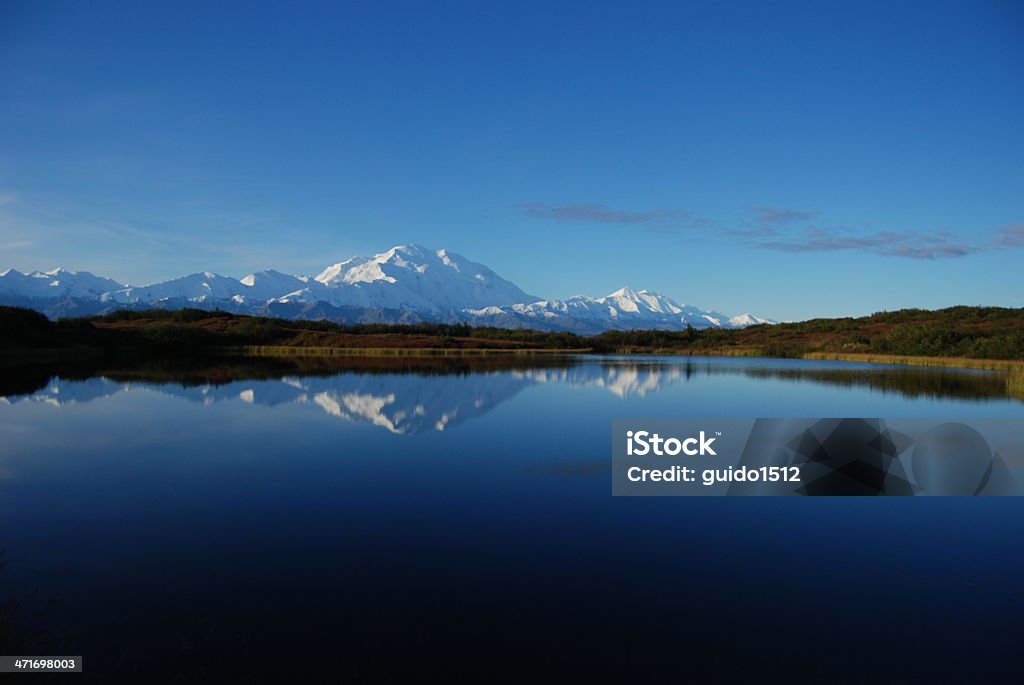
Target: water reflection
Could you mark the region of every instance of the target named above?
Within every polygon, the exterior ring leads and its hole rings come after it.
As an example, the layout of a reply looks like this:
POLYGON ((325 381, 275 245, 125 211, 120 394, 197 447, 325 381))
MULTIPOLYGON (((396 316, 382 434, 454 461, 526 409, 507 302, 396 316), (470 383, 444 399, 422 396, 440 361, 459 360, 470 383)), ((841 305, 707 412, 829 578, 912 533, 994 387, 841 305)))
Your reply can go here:
POLYGON ((591 360, 591 363, 578 363, 560 368, 535 369, 512 372, 516 376, 526 379, 531 383, 556 383, 578 388, 599 388, 604 389, 621 398, 636 396, 641 397, 658 392, 694 375, 695 367, 692 363, 666 362, 642 362, 618 360, 608 362, 591 360))
POLYGON ((551 356, 447 359, 223 360, 177 364, 154 364, 114 369, 34 369, 5 375, 0 384, 0 404, 41 403, 57 407, 93 402, 120 393, 148 390, 205 405, 223 402, 240 402, 270 407, 287 404, 303 405, 346 421, 368 423, 397 434, 442 431, 480 416, 531 386, 554 384, 580 389, 602 389, 620 398, 644 397, 699 378, 734 376, 759 381, 858 387, 914 398, 952 398, 975 401, 1004 400, 1009 396, 1006 376, 997 373, 815 361, 712 358, 628 358, 551 356))
MULTIPOLYGON (((720 638, 739 626, 746 634, 781 637, 746 646, 735 680, 754 680, 815 617, 844 617, 821 656, 841 665, 874 647, 880 601, 896 632, 954 646, 968 630, 1004 660, 966 660, 974 680, 1005 673, 1022 629, 1020 569, 1024 561, 1020 498, 935 498, 915 506, 821 498, 812 509, 767 498, 617 498, 609 493, 608 426, 613 417, 742 416, 890 415, 924 419, 1024 414, 998 374, 762 359, 546 357, 499 359, 197 360, 191 363, 48 368, 0 372, 0 433, 0 545, 10 563, 0 571, 0 644, 9 654, 85 654, 90 682, 234 682, 314 680, 344 663, 343 678, 398 681, 464 664, 463 680, 493 680, 494 664, 522 664, 530 673, 509 672, 508 681, 537 680, 535 664, 550 664, 553 644, 561 660, 550 680, 575 681, 595 670, 632 680, 679 670, 679 645, 714 658, 686 670, 723 679, 720 638), (49 648, 23 642, 43 629, 49 648), (837 584, 875 592, 875 604, 837 584)), ((943 470, 949 438, 942 433, 911 452, 907 475, 928 489, 994 478, 978 451, 965 473, 943 470)), ((918 681, 931 653, 892 649, 873 663, 894 679, 918 681)), ((990 447, 1008 462, 1023 456, 990 439, 990 447)))

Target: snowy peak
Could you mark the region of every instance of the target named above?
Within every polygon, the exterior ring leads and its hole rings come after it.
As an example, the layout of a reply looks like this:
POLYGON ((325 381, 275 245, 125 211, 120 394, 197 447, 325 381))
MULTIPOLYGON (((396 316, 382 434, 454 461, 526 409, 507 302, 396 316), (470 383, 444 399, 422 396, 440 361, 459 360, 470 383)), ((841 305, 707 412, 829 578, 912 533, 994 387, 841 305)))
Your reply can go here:
POLYGON ((683 312, 683 307, 670 298, 657 292, 648 290, 635 291, 629 287, 625 287, 599 300, 603 303, 610 303, 618 307, 621 311, 636 313, 643 311, 661 314, 679 314, 683 312))
POLYGON ((729 318, 728 322, 731 327, 745 327, 763 324, 773 324, 777 323, 776 321, 756 316, 749 313, 746 313, 729 318))
POLYGON ((310 277, 288 275, 275 270, 266 270, 251 274, 241 279, 240 283, 248 289, 241 294, 246 298, 265 301, 286 296, 310 288, 310 277))
POLYGON ((372 257, 353 257, 328 267, 314 279, 326 285, 337 285, 341 283, 370 283, 381 280, 395 283, 395 277, 387 272, 391 271, 409 269, 423 273, 432 259, 439 257, 444 250, 433 253, 426 248, 415 244, 394 247, 372 257), (395 267, 389 270, 388 266, 395 267))
POLYGON ((490 269, 444 249, 434 250, 415 244, 394 247, 371 257, 354 257, 327 267, 314 280, 331 288, 328 301, 337 304, 439 312, 479 307, 508 305, 538 299, 521 290, 514 284, 500 277, 490 269))
POLYGON ((351 269, 363 265, 369 260, 362 257, 353 257, 336 264, 329 266, 314 278, 316 281, 329 286, 336 285, 345 282, 345 274, 351 269))
POLYGON ((245 286, 238 280, 207 271, 203 271, 149 286, 124 288, 102 295, 101 300, 123 304, 141 304, 159 302, 169 300, 183 300, 200 303, 215 300, 228 300, 242 293, 245 286))
POLYGON ((328 285, 334 285, 341 281, 349 283, 388 280, 404 272, 426 273, 431 268, 438 269, 447 268, 460 273, 464 267, 474 268, 479 272, 492 272, 485 266, 473 263, 460 256, 444 249, 434 250, 415 244, 394 247, 372 257, 353 257, 328 267, 314 279, 328 285))
POLYGON ((423 273, 432 261, 436 261, 443 249, 435 253, 419 245, 412 244, 395 247, 371 257, 353 257, 328 267, 314 279, 328 286, 344 283, 372 283, 377 281, 396 282, 396 276, 407 270, 423 273))
POLYGON ((606 296, 608 298, 620 298, 635 299, 638 297, 638 293, 632 289, 626 286, 606 296))
POLYGON ((76 272, 59 267, 46 272, 38 271, 27 274, 23 274, 11 268, 0 274, 0 293, 32 298, 87 298, 96 297, 106 292, 123 288, 123 285, 111 279, 96 276, 91 273, 83 271, 76 272))

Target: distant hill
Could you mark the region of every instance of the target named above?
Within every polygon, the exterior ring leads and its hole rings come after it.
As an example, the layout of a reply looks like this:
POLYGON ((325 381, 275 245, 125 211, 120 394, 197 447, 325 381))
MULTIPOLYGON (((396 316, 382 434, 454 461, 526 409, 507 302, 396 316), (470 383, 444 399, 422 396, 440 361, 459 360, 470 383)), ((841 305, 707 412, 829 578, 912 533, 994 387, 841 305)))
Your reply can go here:
POLYGON ((826 318, 767 326, 761 325, 735 330, 714 329, 676 333, 655 331, 612 331, 599 336, 603 344, 623 350, 632 349, 647 351, 658 348, 706 353, 713 351, 730 352, 746 352, 778 357, 800 357, 810 353, 878 354, 1024 360, 1024 308, 957 306, 938 310, 907 309, 854 318, 826 318))
POLYGON ((164 355, 193 355, 210 348, 257 345, 292 348, 393 349, 589 350, 598 353, 655 353, 738 354, 797 358, 811 353, 875 354, 1010 360, 1024 360, 1024 309, 961 306, 932 311, 915 309, 880 313, 858 318, 817 319, 803 322, 752 326, 741 329, 709 329, 609 331, 589 337, 572 333, 423 322, 409 325, 370 323, 345 325, 322 321, 301 321, 190 309, 174 311, 121 311, 103 316, 52 320, 25 308, 0 307, 0 349, 11 351, 86 347, 106 353, 126 350, 164 355))

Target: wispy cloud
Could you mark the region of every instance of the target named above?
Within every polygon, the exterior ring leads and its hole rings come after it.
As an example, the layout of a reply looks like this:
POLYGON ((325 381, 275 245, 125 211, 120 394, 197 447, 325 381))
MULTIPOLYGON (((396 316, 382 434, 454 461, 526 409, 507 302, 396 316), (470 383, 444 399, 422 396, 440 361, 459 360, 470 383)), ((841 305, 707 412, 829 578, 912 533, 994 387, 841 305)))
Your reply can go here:
POLYGON ((5 250, 10 251, 27 249, 33 247, 34 245, 33 241, 23 240, 13 241, 4 243, 0 243, 0 250, 5 250))
POLYGON ((743 245, 751 248, 796 253, 812 253, 857 251, 916 260, 930 260, 959 258, 994 248, 1011 249, 1024 246, 1024 225, 1010 225, 999 228, 991 242, 976 243, 964 236, 947 231, 924 232, 911 230, 901 231, 894 230, 867 232, 846 226, 821 227, 820 210, 766 205, 748 205, 744 214, 731 224, 702 217, 688 210, 659 208, 639 210, 617 209, 602 203, 578 203, 554 204, 532 202, 516 206, 527 216, 545 220, 613 224, 638 227, 648 231, 671 233, 681 230, 702 230, 737 237, 743 245))
POLYGON ((748 208, 754 215, 754 219, 758 224, 777 226, 782 225, 786 225, 809 220, 817 216, 820 212, 816 209, 803 210, 791 208, 777 207, 759 205, 755 205, 748 208))
POLYGON ((992 243, 997 247, 1006 249, 1019 247, 1024 245, 1024 224, 1010 225, 1004 226, 996 230, 996 235, 992 243))
POLYGON ((572 222, 602 223, 632 225, 652 227, 699 228, 710 227, 713 223, 684 210, 665 209, 629 210, 615 209, 601 203, 587 203, 554 205, 538 202, 532 202, 517 206, 523 213, 533 218, 572 222))
POLYGON ((754 242, 756 248, 796 253, 858 250, 871 252, 882 255, 927 260, 962 257, 978 252, 981 248, 955 234, 943 231, 934 233, 904 232, 886 231, 863 235, 854 234, 847 229, 825 229, 815 228, 807 231, 801 236, 788 239, 754 242))
POLYGON ((761 205, 753 205, 746 208, 746 214, 740 218, 734 227, 727 229, 726 233, 744 238, 766 238, 779 235, 796 224, 809 221, 819 214, 818 209, 800 209, 761 205))

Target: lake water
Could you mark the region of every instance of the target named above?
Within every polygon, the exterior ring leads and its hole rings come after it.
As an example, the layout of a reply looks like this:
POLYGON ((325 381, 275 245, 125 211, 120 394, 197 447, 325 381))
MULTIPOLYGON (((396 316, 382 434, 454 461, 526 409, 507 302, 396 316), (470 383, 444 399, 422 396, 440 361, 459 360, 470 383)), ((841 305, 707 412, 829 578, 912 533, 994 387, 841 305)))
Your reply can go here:
POLYGON ((597 677, 673 682, 699 675, 764 680, 766 669, 782 669, 789 681, 855 682, 1020 681, 1020 639, 1024 632, 1024 498, 612 498, 610 482, 610 421, 621 416, 1024 418, 1024 402, 1008 395, 1005 377, 992 373, 789 360, 574 357, 512 360, 259 361, 101 369, 7 373, 0 386, 0 604, 0 654, 83 654, 86 681, 191 682, 401 680, 430 674, 487 681, 568 682, 597 677))

